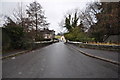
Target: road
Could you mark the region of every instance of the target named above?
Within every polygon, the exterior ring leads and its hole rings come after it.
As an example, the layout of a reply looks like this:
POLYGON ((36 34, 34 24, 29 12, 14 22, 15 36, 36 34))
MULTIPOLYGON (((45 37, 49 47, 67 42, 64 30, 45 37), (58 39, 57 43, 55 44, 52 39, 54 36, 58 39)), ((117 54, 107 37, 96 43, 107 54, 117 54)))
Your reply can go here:
POLYGON ((41 49, 36 50, 28 53, 8 59, 3 60, 3 73, 3 78, 118 78, 118 66, 114 65, 110 63, 95 59, 84 55, 74 49, 71 48, 64 44, 65 43, 60 42, 48 46, 41 49))

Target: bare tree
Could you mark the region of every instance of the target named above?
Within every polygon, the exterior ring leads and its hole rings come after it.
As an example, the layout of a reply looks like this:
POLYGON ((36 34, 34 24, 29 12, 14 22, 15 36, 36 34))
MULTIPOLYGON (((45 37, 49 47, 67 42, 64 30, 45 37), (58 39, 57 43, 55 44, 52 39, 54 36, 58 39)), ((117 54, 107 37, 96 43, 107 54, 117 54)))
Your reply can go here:
POLYGON ((35 27, 36 28, 36 32, 39 28, 45 27, 50 24, 48 22, 47 24, 46 18, 44 14, 43 8, 42 7, 39 3, 35 1, 36 2, 34 2, 29 5, 27 10, 26 10, 32 25, 32 27, 35 27))
POLYGON ((81 20, 85 27, 86 28, 84 28, 86 32, 91 26, 91 25, 95 25, 96 22, 97 24, 97 19, 96 14, 100 13, 101 9, 100 5, 102 4, 98 2, 92 2, 94 3, 89 3, 85 10, 86 11, 80 11, 80 15, 79 16, 81 20))
POLYGON ((13 16, 18 24, 23 27, 24 27, 24 23, 23 25, 24 22, 23 22, 26 15, 25 14, 25 10, 23 8, 23 3, 21 2, 22 3, 18 3, 18 6, 15 10, 14 8, 13 15, 13 16))
POLYGON ((47 28, 49 24, 50 23, 47 23, 45 15, 42 7, 41 4, 35 1, 31 3, 30 3, 28 7, 27 5, 28 9, 26 9, 28 16, 28 17, 30 21, 29 26, 33 29, 35 29, 36 33, 36 37, 37 39, 38 31, 39 29, 43 28, 47 28))

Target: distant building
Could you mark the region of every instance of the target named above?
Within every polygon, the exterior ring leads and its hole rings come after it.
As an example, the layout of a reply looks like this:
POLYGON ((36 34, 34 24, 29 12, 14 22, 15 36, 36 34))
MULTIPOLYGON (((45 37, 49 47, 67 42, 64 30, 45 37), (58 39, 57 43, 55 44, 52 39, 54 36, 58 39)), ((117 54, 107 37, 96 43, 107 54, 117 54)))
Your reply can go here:
POLYGON ((61 41, 67 42, 66 41, 66 40, 64 36, 61 36, 61 41))
POLYGON ((40 30, 40 34, 42 35, 43 39, 51 39, 51 41, 54 37, 55 39, 55 31, 54 30, 44 29, 42 30, 40 30))

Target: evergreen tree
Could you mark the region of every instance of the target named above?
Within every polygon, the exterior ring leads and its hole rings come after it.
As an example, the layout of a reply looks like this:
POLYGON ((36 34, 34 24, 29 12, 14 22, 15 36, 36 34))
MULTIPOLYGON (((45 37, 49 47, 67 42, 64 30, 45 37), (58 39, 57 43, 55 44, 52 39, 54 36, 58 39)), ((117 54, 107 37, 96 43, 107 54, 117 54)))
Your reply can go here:
MULTIPOLYGON (((4 24, 4 27, 3 30, 4 32, 3 33, 5 33, 3 35, 5 34, 6 36, 4 36, 3 40, 8 38, 9 39, 9 42, 8 43, 10 44, 10 46, 12 49, 19 49, 23 47, 23 44, 24 42, 23 42, 23 38, 24 38, 25 32, 24 32, 23 27, 20 26, 17 24, 10 17, 7 17, 7 21, 6 24, 4 24)), ((7 43, 7 42, 6 43, 7 43)))

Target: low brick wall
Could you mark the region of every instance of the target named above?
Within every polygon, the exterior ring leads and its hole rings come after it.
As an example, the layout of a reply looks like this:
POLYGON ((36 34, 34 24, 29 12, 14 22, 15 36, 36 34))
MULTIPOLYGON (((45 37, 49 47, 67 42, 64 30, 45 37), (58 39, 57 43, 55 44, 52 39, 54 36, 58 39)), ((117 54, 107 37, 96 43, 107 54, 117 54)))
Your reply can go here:
POLYGON ((80 43, 68 42, 67 43, 78 46, 82 48, 87 48, 96 49, 109 50, 116 51, 120 51, 120 46, 116 45, 117 46, 113 45, 98 45, 92 44, 80 43))

